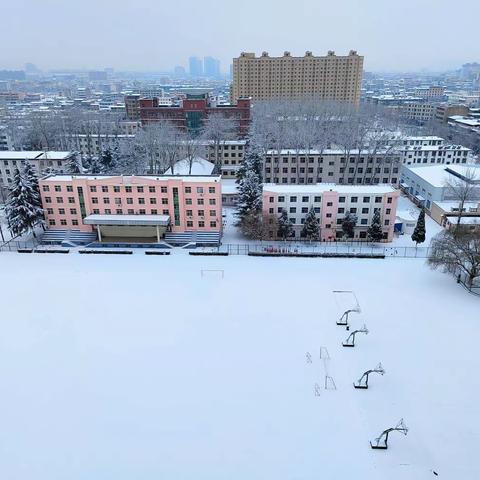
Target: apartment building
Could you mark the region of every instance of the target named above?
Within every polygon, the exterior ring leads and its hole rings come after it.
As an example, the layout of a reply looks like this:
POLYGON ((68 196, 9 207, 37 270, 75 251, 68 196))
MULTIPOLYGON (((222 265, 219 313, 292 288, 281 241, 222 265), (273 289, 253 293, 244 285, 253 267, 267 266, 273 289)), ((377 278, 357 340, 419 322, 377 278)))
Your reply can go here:
POLYGON ((435 118, 436 112, 436 105, 431 103, 409 102, 402 106, 402 112, 407 119, 416 121, 420 123, 425 123, 430 121, 435 118))
POLYGON ((287 51, 280 57, 272 57, 265 51, 260 57, 256 57, 254 53, 242 52, 239 57, 233 59, 233 81, 231 89, 231 95, 232 101, 245 97, 249 97, 255 100, 262 100, 280 98, 294 98, 314 96, 328 100, 334 100, 348 102, 358 105, 360 101, 361 86, 363 71, 363 56, 359 56, 356 51, 351 50, 347 56, 337 56, 332 50, 325 56, 315 56, 308 50, 303 57, 294 57, 287 51))
MULTIPOLYGON (((320 223, 320 241, 332 241, 343 238, 342 223, 346 213, 349 212, 356 215, 358 219, 354 235, 354 239, 367 239, 367 228, 371 225, 375 211, 380 209, 383 237, 387 241, 392 241, 394 228, 399 191, 388 185, 340 185, 323 183, 308 185, 290 185, 264 184, 263 193, 263 213, 266 217, 273 216, 277 217, 285 210, 294 227, 293 237, 300 238, 301 232, 307 214, 312 207, 320 223)), ((273 238, 277 237, 277 232, 272 230, 269 235, 273 238)))
POLYGON ((4 127, 0 126, 0 151, 7 151, 12 149, 13 145, 11 139, 9 135, 4 127))
POLYGON ((73 134, 67 136, 69 147, 73 150, 77 151, 83 155, 90 155, 99 156, 106 150, 113 150, 118 147, 124 142, 132 140, 135 138, 135 134, 73 134))
MULTIPOLYGON (((218 152, 219 160, 221 163, 221 172, 222 178, 229 179, 235 179, 238 171, 243 161, 245 152, 246 140, 231 140, 229 141, 223 141, 218 147, 218 152)), ((214 144, 211 142, 205 141, 204 143, 206 151, 205 154, 205 158, 211 162, 215 162, 216 156, 217 155, 214 144)))
POLYGON ((100 241, 117 241, 123 239, 158 241, 165 236, 166 232, 220 232, 222 227, 221 216, 222 200, 220 176, 146 176, 52 175, 39 180, 39 187, 48 229, 77 230, 84 232, 96 231, 100 241))
POLYGON ((440 122, 444 123, 448 122, 449 117, 457 115, 461 115, 463 116, 469 114, 469 107, 465 105, 459 105, 443 104, 441 105, 437 105, 435 115, 435 119, 440 122))
POLYGON ((0 151, 0 189, 2 195, 0 199, 4 199, 10 184, 12 183, 14 174, 17 169, 21 170, 27 161, 32 167, 38 177, 47 172, 55 172, 62 173, 66 172, 69 161, 75 156, 75 152, 39 151, 0 151))
POLYGON ((463 164, 468 163, 471 150, 469 148, 458 145, 441 144, 441 145, 404 146, 401 150, 402 154, 402 164, 407 166, 441 164, 463 164))
POLYGON ((314 184, 318 183, 355 184, 398 184, 400 176, 401 154, 396 152, 378 152, 374 154, 368 151, 351 150, 347 152, 343 150, 327 149, 322 151, 314 150, 299 150, 286 149, 282 150, 269 150, 265 156, 263 168, 263 178, 266 183, 291 184, 314 184))

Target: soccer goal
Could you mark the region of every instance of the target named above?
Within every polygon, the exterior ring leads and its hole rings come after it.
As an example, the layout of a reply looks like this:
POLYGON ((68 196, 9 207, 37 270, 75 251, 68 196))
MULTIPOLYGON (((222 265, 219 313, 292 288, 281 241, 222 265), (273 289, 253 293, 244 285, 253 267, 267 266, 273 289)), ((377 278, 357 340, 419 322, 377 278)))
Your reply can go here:
POLYGON ((224 279, 224 270, 222 269, 202 269, 200 270, 201 276, 201 278, 211 278, 224 279))

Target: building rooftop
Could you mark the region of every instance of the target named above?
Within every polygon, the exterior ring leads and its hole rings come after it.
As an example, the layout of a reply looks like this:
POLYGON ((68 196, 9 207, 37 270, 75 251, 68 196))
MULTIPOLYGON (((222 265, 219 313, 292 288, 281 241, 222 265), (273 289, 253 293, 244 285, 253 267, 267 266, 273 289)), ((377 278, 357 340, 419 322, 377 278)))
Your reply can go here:
POLYGON ((67 158, 72 155, 72 152, 46 151, 0 151, 0 160, 41 160, 62 160, 67 158))
POLYGON ((412 173, 421 178, 435 187, 444 187, 447 181, 452 178, 452 173, 460 176, 464 176, 472 170, 478 172, 477 175, 480 180, 480 165, 472 164, 453 164, 451 165, 442 165, 420 166, 408 167, 404 170, 408 173, 412 173))
POLYGON ((341 193, 376 194, 392 193, 398 191, 390 185, 340 185, 332 183, 322 183, 301 185, 297 184, 279 184, 265 183, 263 187, 264 192, 291 193, 306 194, 310 193, 312 194, 330 191, 341 193))
MULTIPOLYGON (((58 175, 52 174, 41 179, 42 182, 59 182, 85 179, 90 181, 95 180, 101 181, 103 180, 118 179, 118 183, 126 185, 129 185, 132 179, 159 180, 167 181, 177 179, 188 182, 206 182, 210 183, 220 182, 222 176, 218 175, 130 175, 83 175, 58 175)), ((136 181, 135 185, 140 185, 142 184, 136 181)))

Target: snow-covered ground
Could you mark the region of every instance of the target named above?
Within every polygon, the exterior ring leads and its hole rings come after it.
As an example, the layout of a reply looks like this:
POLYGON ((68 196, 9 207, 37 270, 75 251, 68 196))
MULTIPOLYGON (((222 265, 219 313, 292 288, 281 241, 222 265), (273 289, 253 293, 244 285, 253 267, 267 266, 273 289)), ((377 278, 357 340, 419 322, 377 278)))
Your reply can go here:
POLYGON ((11 480, 94 479, 260 480, 327 479, 410 480, 439 478, 470 480, 480 479, 480 465, 477 460, 480 443, 478 334, 480 299, 465 292, 451 277, 428 269, 419 259, 357 260, 169 256, 171 257, 54 255, 0 253, 0 290, 2 294, 0 349, 0 478, 11 480), (355 349, 340 346, 349 333, 334 322, 341 315, 332 290, 354 290, 363 312, 351 315, 352 328, 366 324, 370 335, 358 335, 355 349), (410 430, 406 437, 392 433, 387 451, 371 451, 369 441, 403 417, 410 430), (352 382, 381 361, 387 375, 370 377, 370 390, 354 390, 352 382), (321 345, 329 350, 328 370, 338 389, 324 391, 324 366, 318 357, 321 345))

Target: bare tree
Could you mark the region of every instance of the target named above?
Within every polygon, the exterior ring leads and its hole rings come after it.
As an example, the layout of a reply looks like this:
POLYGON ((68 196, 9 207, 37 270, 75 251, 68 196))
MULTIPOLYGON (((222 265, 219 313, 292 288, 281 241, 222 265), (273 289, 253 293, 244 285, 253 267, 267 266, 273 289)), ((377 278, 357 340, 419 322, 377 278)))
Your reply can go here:
POLYGON ((480 236, 477 234, 460 234, 459 232, 455 235, 445 229, 432 239, 431 246, 430 255, 427 261, 429 266, 434 269, 442 268, 444 272, 456 275, 460 272, 466 275, 468 285, 471 287, 476 278, 480 277, 480 236))
POLYGON ((220 154, 220 148, 225 145, 226 141, 235 139, 238 135, 238 123, 235 119, 227 117, 221 113, 212 113, 207 118, 204 123, 200 138, 207 142, 213 147, 214 153, 214 162, 217 172, 220 172, 222 164, 220 154))
POLYGON ((459 176, 451 174, 444 184, 447 188, 446 194, 450 199, 458 201, 458 213, 456 225, 454 232, 455 237, 459 232, 459 228, 463 214, 465 204, 469 201, 480 197, 480 178, 479 174, 480 168, 472 167, 466 167, 464 171, 459 176))

